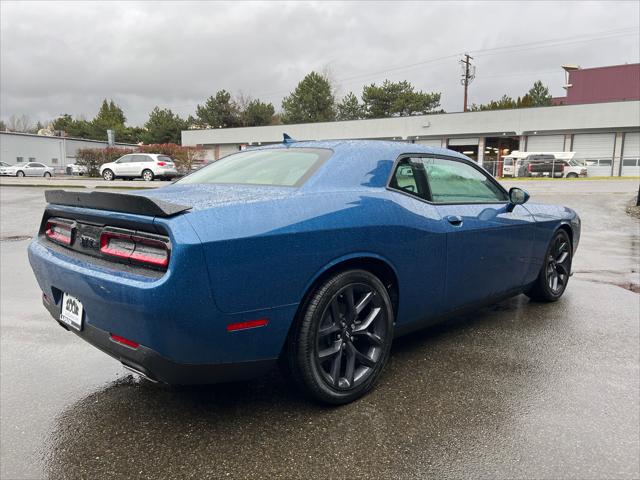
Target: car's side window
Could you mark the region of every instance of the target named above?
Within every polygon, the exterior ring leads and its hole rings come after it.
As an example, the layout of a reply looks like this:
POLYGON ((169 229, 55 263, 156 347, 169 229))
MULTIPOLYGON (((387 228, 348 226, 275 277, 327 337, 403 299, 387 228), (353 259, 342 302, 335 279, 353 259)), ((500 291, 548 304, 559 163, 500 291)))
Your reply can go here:
POLYGON ((429 200, 429 194, 428 187, 424 173, 424 167, 419 161, 419 159, 403 158, 398 163, 389 184, 390 188, 397 190, 416 196, 425 200, 429 200))
POLYGON ((125 155, 117 160, 116 163, 120 164, 127 163, 131 162, 132 155, 125 155))
POLYGON ((146 155, 135 155, 134 158, 134 162, 138 163, 142 163, 149 162, 152 160, 146 155))
POLYGON ((450 159, 427 157, 422 157, 414 160, 421 162, 425 170, 431 196, 431 200, 435 203, 465 203, 502 202, 507 201, 507 194, 485 173, 464 162, 450 159))

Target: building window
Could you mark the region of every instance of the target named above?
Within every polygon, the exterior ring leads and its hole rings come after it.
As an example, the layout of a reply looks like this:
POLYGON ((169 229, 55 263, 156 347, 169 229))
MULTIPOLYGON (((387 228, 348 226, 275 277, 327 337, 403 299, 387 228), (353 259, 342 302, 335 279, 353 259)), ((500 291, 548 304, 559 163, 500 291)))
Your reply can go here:
POLYGON ((35 157, 29 157, 29 162, 33 162, 37 159, 35 157))
POLYGON ((21 163, 25 160, 24 159, 23 157, 17 157, 17 163, 21 163))
POLYGON ((58 164, 58 159, 56 158, 52 158, 51 161, 52 164, 58 164))

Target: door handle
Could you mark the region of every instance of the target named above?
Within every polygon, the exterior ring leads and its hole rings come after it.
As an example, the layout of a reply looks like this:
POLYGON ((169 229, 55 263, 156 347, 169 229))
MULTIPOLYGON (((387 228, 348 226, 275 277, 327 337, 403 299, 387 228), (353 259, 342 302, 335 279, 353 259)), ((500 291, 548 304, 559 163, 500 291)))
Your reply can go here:
POLYGON ((450 215, 444 218, 452 225, 455 226, 461 226, 463 222, 462 218, 460 216, 454 215, 450 215))

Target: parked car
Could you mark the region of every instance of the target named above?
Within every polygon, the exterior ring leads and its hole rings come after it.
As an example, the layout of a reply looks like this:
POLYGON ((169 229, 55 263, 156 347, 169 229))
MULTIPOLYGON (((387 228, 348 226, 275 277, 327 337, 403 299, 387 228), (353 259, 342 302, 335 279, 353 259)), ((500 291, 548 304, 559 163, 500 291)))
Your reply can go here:
POLYGON ((30 162, 23 165, 4 166, 0 167, 0 175, 9 176, 25 177, 26 176, 51 177, 54 175, 54 169, 38 162, 30 162))
POLYGON ((163 179, 172 179, 178 175, 174 162, 171 158, 165 155, 157 154, 136 153, 132 154, 124 155, 114 162, 103 164, 100 168, 100 174, 105 180, 110 181, 119 178, 141 178, 147 181, 151 181, 156 178, 163 179))
POLYGON ((552 156, 540 156, 530 159, 523 160, 522 166, 525 170, 523 176, 545 176, 557 178, 575 178, 587 176, 587 168, 580 164, 571 160, 564 160, 558 159, 552 156))
POLYGON ((11 164, 8 163, 3 161, 0 161, 0 168, 5 167, 11 167, 11 164))
POLYGON ((65 169, 67 175, 75 175, 82 176, 87 174, 88 170, 86 166, 73 163, 69 164, 67 164, 66 169, 66 171, 65 169))
POLYGON ((523 161, 523 166, 525 170, 523 176, 545 176, 559 178, 563 176, 563 172, 564 166, 563 162, 559 161, 552 155, 535 155, 529 157, 523 161))
POLYGON ((343 404, 362 396, 374 385, 388 359, 393 338, 434 323, 458 312, 524 292, 534 300, 556 302, 566 289, 580 236, 580 219, 573 210, 560 206, 527 202, 529 195, 518 187, 507 191, 487 172, 465 156, 450 150, 397 142, 360 141, 286 143, 236 153, 200 169, 164 188, 134 193, 48 191, 40 231, 28 248, 30 263, 43 293, 43 304, 58 323, 142 375, 159 382, 183 384, 233 380, 255 376, 270 369, 278 360, 294 383, 314 399, 331 404, 343 404))
POLYGON ((527 154, 524 152, 513 151, 511 155, 504 157, 502 177, 550 176, 557 178, 574 178, 587 176, 587 169, 584 165, 573 159, 574 152, 549 153, 535 154, 527 154))

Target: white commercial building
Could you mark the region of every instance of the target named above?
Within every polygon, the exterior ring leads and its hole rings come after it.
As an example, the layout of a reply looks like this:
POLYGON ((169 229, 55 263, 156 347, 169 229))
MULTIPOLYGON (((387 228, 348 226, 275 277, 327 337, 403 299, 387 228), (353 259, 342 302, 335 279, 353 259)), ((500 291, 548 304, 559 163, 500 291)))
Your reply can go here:
POLYGON ((459 113, 451 113, 392 118, 222 129, 188 130, 182 132, 182 145, 201 146, 207 150, 207 159, 214 160, 249 146, 281 142, 285 132, 297 140, 380 139, 403 141, 450 148, 462 152, 477 161, 495 174, 501 171, 501 157, 514 150, 533 152, 575 151, 575 158, 586 161, 591 175, 640 176, 640 101, 622 101, 617 102, 459 113))
MULTIPOLYGON (((64 137, 8 132, 0 132, 0 160, 13 165, 31 162, 38 162, 54 168, 57 174, 64 172, 67 164, 75 163, 77 150, 83 148, 104 148, 108 145, 106 141, 101 141, 64 137)), ((138 145, 115 143, 117 147, 135 147, 138 145)))

